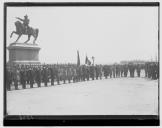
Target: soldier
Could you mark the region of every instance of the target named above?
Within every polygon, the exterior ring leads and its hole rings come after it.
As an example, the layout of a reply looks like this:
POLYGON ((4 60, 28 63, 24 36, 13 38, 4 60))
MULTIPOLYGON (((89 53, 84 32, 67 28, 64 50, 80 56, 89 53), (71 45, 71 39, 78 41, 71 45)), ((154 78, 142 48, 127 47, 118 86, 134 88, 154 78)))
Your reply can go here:
POLYGON ((37 67, 35 73, 36 76, 35 79, 38 87, 41 87, 41 68, 39 67, 37 67))
POLYGON ((20 79, 19 69, 16 67, 15 67, 13 76, 14 76, 13 80, 14 82, 15 90, 18 90, 18 83, 20 79))
POLYGON ((90 67, 86 66, 86 78, 88 82, 89 80, 89 74, 90 76, 89 68, 90 67))
POLYGON ((72 74, 73 78, 73 83, 75 83, 77 78, 76 68, 74 67, 73 66, 72 72, 73 76, 72 74))
POLYGON ((52 66, 50 66, 49 70, 51 82, 51 85, 54 85, 54 70, 52 66))
POLYGON ((124 71, 124 77, 127 77, 128 71, 128 67, 126 63, 123 67, 124 71))
POLYGON ((83 81, 85 81, 86 75, 86 66, 84 64, 82 68, 82 73, 83 81))
POLYGON ((22 67, 20 71, 20 83, 22 84, 22 88, 25 89, 26 87, 26 72, 24 67, 22 67))
POLYGON ((114 65, 116 64, 112 65, 112 70, 113 78, 117 77, 115 76, 116 70, 116 65, 114 65))
POLYGON ((81 78, 81 75, 80 66, 76 66, 76 82, 79 82, 81 78))
POLYGON ((42 72, 42 79, 43 77, 44 86, 46 86, 47 88, 48 78, 48 71, 47 67, 44 66, 42 72))
POLYGON ((107 80, 108 74, 108 70, 107 65, 104 65, 103 69, 104 73, 104 76, 107 80))
POLYGON ((120 77, 120 71, 118 63, 116 66, 116 77, 120 77))
POLYGON ((66 83, 67 73, 66 67, 64 66, 62 70, 62 75, 63 83, 65 84, 66 83))
POLYGON ((92 79, 93 81, 94 79, 95 74, 95 70, 94 66, 90 66, 89 69, 90 67, 89 71, 90 69, 90 76, 92 79))
POLYGON ((28 85, 30 80, 28 79, 30 78, 29 69, 31 67, 27 66, 26 73, 27 80, 26 78, 27 83, 28 85))
POLYGON ((99 76, 101 80, 102 78, 102 72, 103 70, 102 65, 99 65, 99 76))
POLYGON ((132 62, 131 64, 130 62, 129 67, 130 77, 134 77, 135 67, 132 62))
POLYGON ((121 77, 124 77, 124 65, 120 65, 120 71, 121 77))
POLYGON ((148 67, 149 63, 147 62, 146 61, 144 68, 145 66, 144 70, 145 68, 145 77, 148 77, 148 72, 149 68, 148 67))
POLYGON ((60 73, 61 71, 60 66, 57 65, 56 72, 56 74, 57 84, 60 85, 60 73))
POLYGON ((95 70, 96 78, 98 81, 99 73, 99 68, 97 64, 95 67, 95 70))
POLYGON ((34 80, 34 69, 31 67, 30 67, 28 72, 29 74, 29 80, 30 88, 33 88, 34 80))
POLYGON ((152 62, 151 69, 152 67, 152 74, 151 72, 152 78, 152 79, 156 80, 156 66, 155 62, 152 62))
POLYGON ((156 72, 156 79, 159 79, 159 62, 156 62, 155 68, 156 72))
POLYGON ((140 77, 141 69, 141 67, 138 63, 136 68, 137 72, 137 76, 140 77))
POLYGON ((7 67, 6 72, 6 88, 9 92, 11 90, 11 86, 13 77, 13 74, 10 67, 7 67))
POLYGON ((70 84, 72 77, 72 70, 70 66, 69 66, 67 71, 68 81, 70 84))

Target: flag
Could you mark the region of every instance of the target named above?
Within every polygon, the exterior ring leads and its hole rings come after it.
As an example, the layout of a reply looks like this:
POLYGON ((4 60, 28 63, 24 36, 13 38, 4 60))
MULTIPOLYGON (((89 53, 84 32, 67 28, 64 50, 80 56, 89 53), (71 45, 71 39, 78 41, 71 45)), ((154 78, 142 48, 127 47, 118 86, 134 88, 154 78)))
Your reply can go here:
POLYGON ((80 60, 79 51, 77 51, 77 66, 80 66, 80 60))
POLYGON ((91 65, 91 62, 88 58, 86 54, 85 64, 90 65, 91 65))

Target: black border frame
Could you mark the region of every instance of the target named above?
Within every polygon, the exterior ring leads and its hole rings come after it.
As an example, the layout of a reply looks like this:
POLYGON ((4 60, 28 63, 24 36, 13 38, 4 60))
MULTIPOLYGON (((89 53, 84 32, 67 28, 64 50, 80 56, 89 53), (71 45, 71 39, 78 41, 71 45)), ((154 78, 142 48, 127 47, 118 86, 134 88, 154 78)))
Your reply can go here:
MULTIPOLYGON (((7 106, 6 102, 5 75, 6 77, 5 71, 6 73, 6 34, 7 22, 6 24, 7 16, 7 7, 21 7, 25 6, 32 7, 44 7, 65 6, 70 7, 75 6, 79 7, 86 6, 86 7, 93 6, 100 6, 129 7, 158 7, 158 62, 160 62, 160 4, 159 2, 47 2, 5 2, 4 5, 4 86, 3 84, 4 92, 4 106, 3 125, 6 126, 159 126, 160 124, 160 119, 159 121, 160 115, 160 86, 159 88, 160 82, 160 78, 158 81, 158 115, 69 115, 59 116, 61 115, 49 116, 42 116, 44 115, 38 116, 32 115, 28 116, 24 115, 19 116, 17 115, 7 115, 6 106, 7 106)), ((160 70, 160 63, 159 64, 159 72, 160 70)))

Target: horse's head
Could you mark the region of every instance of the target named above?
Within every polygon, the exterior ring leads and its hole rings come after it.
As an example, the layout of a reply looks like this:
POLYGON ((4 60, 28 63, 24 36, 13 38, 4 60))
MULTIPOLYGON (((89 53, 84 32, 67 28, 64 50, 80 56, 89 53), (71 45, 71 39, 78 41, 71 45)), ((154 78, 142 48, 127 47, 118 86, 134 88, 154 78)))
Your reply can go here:
POLYGON ((15 24, 17 26, 19 26, 23 24, 19 21, 16 21, 15 24))
POLYGON ((19 32, 17 33, 22 32, 23 28, 23 24, 19 21, 17 21, 15 22, 16 30, 17 31, 19 32))

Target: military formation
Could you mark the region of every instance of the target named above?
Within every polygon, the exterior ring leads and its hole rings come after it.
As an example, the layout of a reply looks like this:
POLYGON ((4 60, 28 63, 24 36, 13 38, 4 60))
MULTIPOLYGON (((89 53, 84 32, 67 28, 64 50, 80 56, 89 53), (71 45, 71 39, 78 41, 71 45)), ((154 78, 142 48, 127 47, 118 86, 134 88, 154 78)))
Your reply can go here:
POLYGON ((127 77, 131 77, 131 78, 135 77, 135 71, 137 75, 137 77, 141 77, 141 72, 143 69, 145 73, 145 77, 149 78, 154 80, 159 79, 159 66, 158 62, 148 62, 144 64, 136 64, 132 63, 124 64, 101 65, 82 65, 78 66, 75 64, 51 64, 25 65, 21 64, 13 65, 7 65, 6 68, 6 89, 9 90, 14 90, 10 88, 14 86, 15 91, 16 90, 20 89, 19 86, 21 86, 21 89, 30 88, 34 88, 36 84, 37 87, 46 86, 44 87, 69 83, 73 83, 85 81, 112 78, 127 77))

